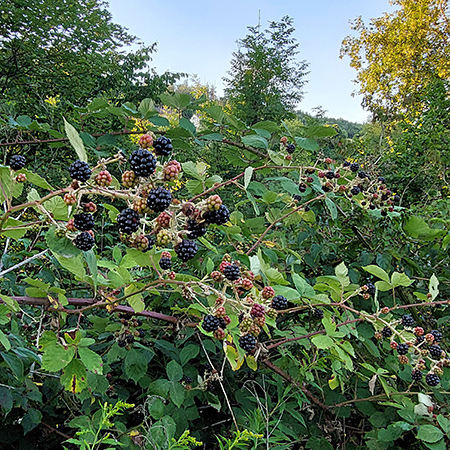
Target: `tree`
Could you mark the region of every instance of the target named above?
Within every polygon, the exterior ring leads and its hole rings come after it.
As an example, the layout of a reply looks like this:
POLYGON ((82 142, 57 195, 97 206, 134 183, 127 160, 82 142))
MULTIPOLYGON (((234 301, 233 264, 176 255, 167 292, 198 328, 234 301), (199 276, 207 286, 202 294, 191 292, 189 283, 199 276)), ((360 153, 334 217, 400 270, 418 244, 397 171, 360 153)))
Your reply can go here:
POLYGON ((168 77, 159 78, 147 67, 152 55, 156 48, 156 44, 145 46, 138 42, 138 38, 128 33, 125 28, 112 22, 112 16, 105 8, 108 4, 100 0, 0 0, 0 95, 7 100, 13 100, 18 104, 28 103, 27 112, 35 110, 38 103, 47 97, 60 96, 70 102, 84 102, 106 92, 110 98, 119 98, 132 101, 134 95, 138 94, 142 97, 151 97, 151 88, 157 88, 157 95, 165 90, 166 86, 175 80, 168 77), (124 46, 138 45, 137 50, 125 52, 124 46))
POLYGON ((376 113, 388 114, 388 117, 412 109, 422 109, 420 95, 426 85, 436 78, 446 79, 450 78, 450 67, 447 62, 450 49, 450 27, 447 10, 447 0, 394 0, 390 3, 399 8, 392 13, 386 13, 380 18, 372 19, 368 28, 359 16, 353 23, 351 28, 360 34, 356 37, 348 36, 342 43, 341 56, 350 56, 350 64, 357 72, 357 81, 360 86, 359 93, 364 95, 363 105, 376 113))
POLYGON ((302 98, 302 88, 306 82, 305 78, 308 65, 305 61, 297 61, 299 43, 292 36, 295 30, 292 25, 293 19, 285 15, 280 22, 270 21, 268 29, 262 31, 259 25, 255 27, 248 27, 249 33, 245 38, 238 41, 239 47, 233 54, 228 78, 224 78, 226 85, 225 94, 229 102, 239 116, 250 125, 262 120, 279 120, 289 115, 302 98))

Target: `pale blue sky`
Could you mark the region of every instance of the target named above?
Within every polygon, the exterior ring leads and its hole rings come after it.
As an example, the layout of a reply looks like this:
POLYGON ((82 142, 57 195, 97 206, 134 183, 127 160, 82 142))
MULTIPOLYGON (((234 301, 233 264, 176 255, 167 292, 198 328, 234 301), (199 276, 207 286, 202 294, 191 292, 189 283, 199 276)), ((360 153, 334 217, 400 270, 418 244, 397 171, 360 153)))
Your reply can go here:
POLYGON ((201 81, 215 85, 219 96, 223 91, 222 78, 229 69, 232 52, 237 49, 236 41, 247 34, 247 26, 257 25, 260 10, 262 28, 266 27, 269 20, 279 21, 285 14, 294 17, 295 37, 300 44, 299 60, 306 60, 309 64, 308 82, 305 88, 305 96, 298 108, 310 112, 313 107, 321 105, 326 111, 328 116, 361 122, 365 121, 369 115, 360 106, 361 96, 350 96, 359 87, 351 81, 357 76, 353 68, 349 68, 349 58, 339 59, 339 52, 342 39, 350 33, 349 20, 361 15, 367 24, 369 20, 393 9, 387 0, 249 0, 229 0, 223 1, 187 0, 108 0, 114 21, 128 28, 131 33, 141 38, 147 44, 158 42, 158 51, 154 56, 152 64, 159 73, 169 70, 197 74, 201 81))

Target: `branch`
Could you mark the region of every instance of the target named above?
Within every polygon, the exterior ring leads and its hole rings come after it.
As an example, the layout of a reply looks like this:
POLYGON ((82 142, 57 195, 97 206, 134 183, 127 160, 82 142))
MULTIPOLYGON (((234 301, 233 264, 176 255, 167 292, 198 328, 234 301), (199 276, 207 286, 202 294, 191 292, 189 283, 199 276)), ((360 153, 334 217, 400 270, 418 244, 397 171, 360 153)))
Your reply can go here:
POLYGON ((22 266, 42 256, 50 250, 46 249, 37 254, 32 256, 13 266, 1 272, 0 273, 0 277, 12 271, 13 271, 22 266))

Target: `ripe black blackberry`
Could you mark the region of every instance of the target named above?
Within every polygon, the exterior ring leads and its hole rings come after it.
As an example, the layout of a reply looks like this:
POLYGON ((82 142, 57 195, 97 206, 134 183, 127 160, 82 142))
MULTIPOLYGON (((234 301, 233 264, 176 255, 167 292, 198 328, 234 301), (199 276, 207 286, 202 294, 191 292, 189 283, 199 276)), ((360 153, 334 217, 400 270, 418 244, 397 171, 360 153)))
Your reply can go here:
POLYGON ((239 339, 239 344, 241 348, 247 352, 251 352, 255 348, 257 344, 257 340, 254 336, 250 334, 242 335, 239 339))
POLYGON ((224 319, 223 317, 219 317, 218 320, 219 318, 219 327, 223 329, 225 329, 227 327, 227 323, 224 319))
POLYGON ((157 213, 163 211, 168 208, 172 200, 172 195, 170 191, 161 187, 150 190, 147 200, 147 206, 153 211, 157 213))
POLYGON ((230 216, 230 212, 226 206, 222 204, 219 208, 218 210, 209 211, 209 210, 203 214, 203 218, 204 218, 206 224, 213 224, 222 225, 229 221, 230 216))
POLYGON ((9 164, 12 170, 16 171, 22 169, 26 164, 26 160, 24 156, 20 155, 15 155, 11 156, 9 164))
POLYGON ((405 315, 403 315, 401 321, 402 319, 402 325, 406 327, 410 327, 414 326, 415 321, 414 320, 412 316, 413 315, 407 314, 405 315))
POLYGON ((286 151, 291 154, 295 152, 296 146, 293 144, 289 144, 288 146, 287 144, 286 151))
POLYGON ((335 178, 335 172, 333 171, 328 171, 328 173, 327 171, 325 175, 326 177, 326 178, 330 179, 330 180, 335 178))
POLYGON ((419 370, 413 370, 411 374, 412 380, 417 382, 421 381, 421 380, 423 376, 422 372, 419 370))
POLYGON ((296 194, 294 195, 293 196, 293 200, 300 201, 302 197, 301 196, 301 195, 296 194))
POLYGON ((155 244, 155 238, 151 235, 145 235, 145 238, 146 236, 148 242, 148 246, 145 250, 145 251, 149 251, 155 244))
POLYGON ((205 235, 207 231, 207 229, 204 223, 199 223, 194 219, 188 219, 187 224, 187 230, 189 231, 188 236, 191 239, 196 239, 205 235))
POLYGON ((185 262, 193 258, 197 252, 198 250, 197 242, 186 239, 183 239, 180 243, 176 245, 174 249, 178 257, 184 262, 185 262))
POLYGON ((75 247, 83 251, 88 251, 94 247, 95 241, 91 234, 87 232, 83 232, 79 234, 78 234, 74 240, 73 242, 74 242, 75 247))
POLYGON ((116 343, 118 343, 118 346, 122 348, 126 346, 127 344, 128 343, 124 340, 120 340, 116 343))
POLYGON ((219 328, 220 326, 220 319, 212 315, 206 315, 203 320, 202 327, 206 332, 213 332, 219 328))
POLYGON ((287 299, 283 296, 282 295, 278 295, 272 298, 272 308, 276 310, 280 310, 285 309, 288 307, 288 303, 287 299))
POLYGON ((173 148, 171 139, 163 136, 162 136, 155 140, 153 145, 155 154, 159 156, 168 156, 172 152, 173 148))
POLYGON ((443 336, 441 332, 437 330, 431 330, 430 335, 431 333, 434 337, 434 341, 439 342, 441 341, 443 336))
POLYGON ((117 220, 119 227, 120 232, 126 234, 130 234, 138 230, 139 224, 139 217, 138 213, 134 210, 129 208, 125 208, 117 217, 117 220))
POLYGON ((135 339, 133 335, 132 334, 128 334, 125 338, 126 342, 129 343, 133 343, 135 339))
POLYGON ((344 161, 343 166, 344 167, 349 167, 350 166, 350 162, 348 161, 344 161))
POLYGON ((223 270, 224 275, 229 281, 233 281, 237 280, 240 276, 240 269, 237 265, 233 264, 226 266, 223 270))
POLYGON ((401 343, 397 345, 397 351, 399 355, 405 355, 407 354, 409 350, 409 346, 405 343, 401 343))
POLYGON ((79 214, 75 214, 74 217, 74 226, 77 230, 84 231, 92 230, 94 228, 95 222, 93 216, 94 215, 83 213, 79 214))
POLYGON ((432 357, 435 358, 440 358, 442 353, 442 349, 439 345, 435 344, 436 345, 431 345, 429 348, 429 352, 432 357))
POLYGON ((129 159, 130 166, 131 168, 137 176, 147 177, 155 173, 156 167, 157 162, 155 156, 149 151, 145 149, 137 149, 132 152, 129 159))
POLYGON ((401 199, 401 197, 397 194, 395 194, 393 198, 394 203, 399 203, 401 199))
POLYGON ((172 267, 172 263, 171 258, 163 257, 161 257, 159 263, 161 269, 163 270, 167 270, 171 268, 172 267))
POLYGON ((76 161, 72 163, 68 169, 69 173, 72 178, 81 182, 85 182, 91 177, 92 173, 92 172, 87 162, 76 160, 76 161))
POLYGON ((306 184, 302 183, 300 183, 298 188, 300 192, 300 193, 304 193, 307 189, 307 188, 306 184))
POLYGON ((386 182, 385 181, 385 178, 381 176, 379 178, 378 176, 378 181, 382 183, 386 182))
POLYGON ((432 373, 428 373, 425 378, 426 384, 432 387, 437 386, 440 382, 440 378, 436 375, 432 373))
POLYGON ((353 163, 350 165, 350 169, 352 172, 356 172, 358 171, 360 166, 359 165, 358 163, 353 163))
POLYGON ((315 318, 320 320, 324 317, 324 313, 322 309, 318 308, 314 308, 313 313, 315 318))
POLYGON ((376 289, 374 284, 370 282, 366 283, 367 291, 365 291, 371 295, 375 295, 376 289))
POLYGON ((364 178, 368 178, 368 174, 364 171, 359 171, 358 173, 358 177, 362 179, 364 178))
POLYGON ((350 191, 352 195, 358 195, 361 191, 360 187, 354 186, 350 191))
POLYGON ((381 333, 384 338, 388 338, 392 336, 393 335, 393 331, 388 327, 386 326, 382 329, 381 333))

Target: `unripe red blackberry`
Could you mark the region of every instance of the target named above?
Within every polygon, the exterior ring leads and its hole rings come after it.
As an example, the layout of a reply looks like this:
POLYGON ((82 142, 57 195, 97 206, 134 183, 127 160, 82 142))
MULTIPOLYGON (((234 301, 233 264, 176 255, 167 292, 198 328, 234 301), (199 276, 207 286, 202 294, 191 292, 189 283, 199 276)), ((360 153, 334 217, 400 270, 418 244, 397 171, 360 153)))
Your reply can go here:
POLYGON ((94 228, 95 222, 93 216, 93 215, 85 213, 81 213, 79 214, 75 214, 74 217, 74 226, 77 230, 84 231, 92 230, 94 228))
POLYGON ((191 239, 196 239, 205 235, 207 231, 207 229, 204 223, 200 223, 198 222, 194 219, 188 219, 187 222, 187 229, 189 232, 187 236, 191 239))
POLYGON ((265 286, 263 290, 261 292, 261 297, 265 300, 270 300, 275 294, 275 292, 272 286, 265 286))
POLYGON ((164 270, 168 270, 172 267, 172 263, 171 258, 163 257, 161 257, 159 263, 161 269, 164 270))
POLYGON ((414 330, 414 334, 417 336, 423 336, 424 334, 424 329, 421 327, 415 327, 414 330))
POLYGON ((155 157, 150 151, 143 149, 137 149, 132 152, 130 156, 129 161, 131 169, 137 176, 146 177, 154 174, 156 167, 157 162, 155 157))
POLYGON ((284 136, 280 138, 280 143, 284 145, 286 145, 288 141, 288 138, 285 136, 284 136))
POLYGON ((219 209, 222 204, 222 200, 220 196, 218 195, 211 195, 206 201, 206 205, 207 209, 211 211, 215 211, 219 210, 219 209))
POLYGON ((168 275, 169 279, 174 280, 175 280, 176 276, 176 273, 174 271, 170 271, 168 275))
POLYGON ((16 177, 16 179, 15 177, 16 182, 21 183, 23 183, 27 181, 27 178, 25 174, 23 173, 19 173, 16 177))
POLYGON ((138 213, 132 209, 126 207, 117 217, 117 224, 118 222, 120 232, 126 234, 130 234, 137 231, 140 222, 138 213))
POLYGON ((374 336, 376 340, 381 340, 383 338, 382 333, 381 333, 377 331, 377 332, 374 333, 374 336))
POLYGON ((172 200, 172 195, 170 191, 161 187, 157 187, 159 188, 152 189, 149 193, 147 200, 147 205, 150 209, 156 213, 161 212, 168 208, 172 200))
POLYGON ((399 363, 405 365, 409 363, 409 360, 407 356, 405 355, 398 355, 398 359, 399 363))
POLYGON ((395 350, 396 348, 397 350, 398 345, 399 344, 395 341, 391 341, 390 344, 391 349, 395 350))
POLYGON ((273 309, 278 310, 282 310, 287 308, 288 307, 288 303, 287 299, 284 296, 280 295, 276 295, 278 296, 273 297, 271 305, 273 309))
POLYGON ((434 335, 430 333, 428 333, 425 335, 425 339, 427 342, 429 344, 433 343, 435 339, 434 335))
POLYGON ((428 373, 425 378, 425 380, 426 384, 432 387, 433 387, 437 386, 440 382, 440 378, 436 375, 433 373, 428 373))
POLYGON ((163 174, 165 182, 166 181, 173 181, 177 179, 181 171, 182 170, 181 165, 178 161, 173 160, 166 164, 166 165, 163 170, 163 174))
POLYGON ((69 173, 72 178, 72 179, 77 180, 81 182, 86 182, 91 177, 92 173, 92 172, 87 162, 76 160, 76 161, 72 163, 68 169, 69 173))
POLYGON ((171 139, 167 138, 168 137, 161 136, 154 141, 154 151, 156 155, 161 156, 167 156, 172 152, 173 148, 171 139))
POLYGON ((178 257, 184 262, 185 262, 195 257, 196 254, 198 250, 198 247, 196 242, 191 240, 185 239, 183 239, 180 243, 176 245, 174 249, 178 257))
POLYGON ((222 225, 229 221, 230 216, 230 212, 226 206, 222 204, 216 212, 216 210, 212 211, 206 211, 203 215, 206 224, 213 224, 222 225))
POLYGON ((86 213, 95 213, 97 210, 97 206, 96 204, 92 202, 87 202, 89 203, 85 203, 81 206, 83 206, 83 211, 86 213))
POLYGON ((129 171, 125 171, 122 175, 122 182, 123 186, 127 188, 131 188, 134 185, 136 176, 135 172, 131 170, 129 171))
POLYGON ((63 198, 65 204, 71 206, 69 205, 74 205, 77 203, 77 199, 75 195, 68 193, 67 192, 64 196, 64 200, 63 198))
POLYGON ((242 349, 247 352, 250 352, 254 350, 257 344, 257 339, 253 336, 250 334, 245 334, 239 338, 239 344, 242 349))
POLYGON ((69 231, 76 231, 76 229, 74 225, 74 220, 73 218, 69 220, 66 224, 66 229, 69 231))
POLYGON ((257 324, 253 323, 249 328, 248 333, 256 337, 260 334, 261 330, 259 326, 257 324))
POLYGON ((223 280, 223 275, 218 271, 212 271, 210 275, 213 280, 217 282, 219 282, 223 280))
POLYGON ((258 304, 254 304, 251 309, 250 311, 250 315, 253 317, 263 317, 265 314, 265 309, 263 305, 258 304))
POLYGON ((153 136, 150 134, 143 134, 145 135, 141 135, 138 142, 140 147, 143 149, 147 149, 151 147, 153 144, 153 136))
POLYGON ((218 329, 214 331, 213 336, 216 339, 220 340, 224 340, 226 336, 225 332, 222 328, 218 328, 218 329))
POLYGON ((225 325, 225 327, 229 325, 231 322, 231 318, 229 316, 226 316, 222 317, 222 318, 225 325))
POLYGON ((14 155, 12 156, 11 156, 9 164, 12 170, 16 171, 21 169, 25 167, 26 163, 26 160, 24 156, 20 155, 14 155))
POLYGON ((206 315, 203 319, 202 328, 207 332, 212 332, 218 329, 220 324, 219 318, 216 317, 212 315, 206 315))
POLYGON ((110 186, 112 182, 112 177, 108 170, 101 170, 95 177, 95 181, 97 185, 102 186, 110 186))
POLYGON ((240 276, 240 270, 238 266, 234 264, 230 264, 226 266, 225 266, 223 270, 224 275, 229 281, 233 281, 237 280, 240 276))
POLYGON ((381 309, 381 313, 386 314, 388 314, 390 310, 388 307, 384 307, 381 309))
POLYGON ((88 251, 93 248, 94 244, 95 246, 95 241, 93 237, 87 232, 83 232, 79 234, 78 234, 74 240, 73 242, 74 242, 75 247, 83 251, 88 251))
MULTIPOLYGON (((222 306, 220 306, 216 309, 215 314, 218 317, 224 317, 226 315, 226 311, 224 307, 222 306)), ((222 299, 220 299, 221 301, 222 303, 222 299)))
POLYGON ((226 267, 231 265, 231 262, 224 260, 220 263, 219 268, 219 269, 223 274, 223 272, 225 268, 226 267))
POLYGON ((162 228, 169 228, 170 224, 171 216, 172 215, 166 212, 163 212, 159 214, 159 215, 156 219, 156 223, 162 228))

